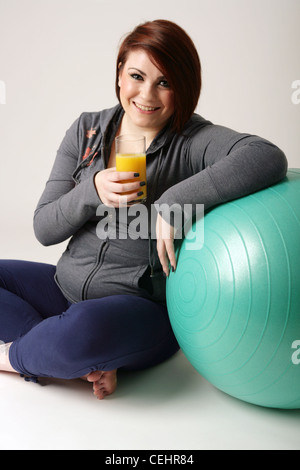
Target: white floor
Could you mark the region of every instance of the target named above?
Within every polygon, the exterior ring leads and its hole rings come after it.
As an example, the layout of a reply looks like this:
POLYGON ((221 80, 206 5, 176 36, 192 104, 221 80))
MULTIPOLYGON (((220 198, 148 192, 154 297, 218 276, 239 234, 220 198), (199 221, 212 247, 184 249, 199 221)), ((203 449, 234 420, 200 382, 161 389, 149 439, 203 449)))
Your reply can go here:
POLYGON ((7 450, 160 450, 218 450, 261 449, 268 450, 277 449, 300 450, 300 411, 285 411, 266 409, 243 403, 220 392, 207 383, 191 366, 181 352, 169 361, 155 368, 136 373, 123 373, 119 375, 119 385, 115 394, 102 401, 96 400, 92 393, 90 384, 79 380, 71 381, 52 380, 45 385, 27 383, 16 375, 2 373, 0 379, 0 407, 1 427, 0 450, 7 450))

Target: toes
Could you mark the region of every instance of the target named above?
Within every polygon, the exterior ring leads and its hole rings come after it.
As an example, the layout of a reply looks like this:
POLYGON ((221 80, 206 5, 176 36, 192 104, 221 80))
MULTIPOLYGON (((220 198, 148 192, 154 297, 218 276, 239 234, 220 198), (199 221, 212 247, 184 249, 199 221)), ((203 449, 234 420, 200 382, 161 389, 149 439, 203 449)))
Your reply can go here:
POLYGON ((116 387, 116 371, 94 371, 86 376, 86 380, 93 383, 93 392, 96 397, 101 401, 106 396, 111 394, 115 391, 116 387))
POLYGON ((103 389, 100 389, 96 391, 94 391, 94 395, 98 398, 97 399, 101 400, 105 398, 108 394, 105 389, 101 388, 103 389))
POLYGON ((93 372, 92 372, 86 377, 87 381, 91 382, 95 382, 100 380, 103 374, 103 371, 95 371, 93 372))
POLYGON ((94 392, 95 392, 99 390, 104 388, 104 383, 101 381, 97 381, 93 383, 93 388, 94 392))

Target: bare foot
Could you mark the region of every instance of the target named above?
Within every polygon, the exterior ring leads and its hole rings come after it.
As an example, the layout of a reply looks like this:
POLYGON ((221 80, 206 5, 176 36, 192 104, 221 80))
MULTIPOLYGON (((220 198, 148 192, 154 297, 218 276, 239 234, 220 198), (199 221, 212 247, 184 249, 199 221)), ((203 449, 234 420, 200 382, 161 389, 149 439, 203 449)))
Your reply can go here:
POLYGON ((92 372, 85 377, 86 380, 93 383, 93 387, 94 395, 100 400, 104 399, 108 395, 112 394, 116 390, 117 382, 117 369, 112 371, 98 371, 92 372))

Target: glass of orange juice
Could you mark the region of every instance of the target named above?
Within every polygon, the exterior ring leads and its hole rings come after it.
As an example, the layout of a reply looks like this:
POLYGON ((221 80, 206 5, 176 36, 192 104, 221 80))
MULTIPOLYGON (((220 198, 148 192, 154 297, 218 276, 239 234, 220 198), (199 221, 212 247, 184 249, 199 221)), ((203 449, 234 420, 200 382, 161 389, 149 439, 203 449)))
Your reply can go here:
MULTIPOLYGON (((134 182, 138 181, 145 182, 145 185, 141 187, 140 191, 138 191, 143 193, 133 201, 129 201, 128 205, 145 202, 147 198, 146 162, 146 140, 145 136, 137 135, 122 135, 117 137, 115 141, 116 151, 116 170, 121 172, 126 171, 124 172, 132 171, 135 173, 139 173, 139 177, 132 180, 124 180, 124 182, 134 182)), ((125 196, 133 193, 128 191, 127 193, 123 193, 125 196)))

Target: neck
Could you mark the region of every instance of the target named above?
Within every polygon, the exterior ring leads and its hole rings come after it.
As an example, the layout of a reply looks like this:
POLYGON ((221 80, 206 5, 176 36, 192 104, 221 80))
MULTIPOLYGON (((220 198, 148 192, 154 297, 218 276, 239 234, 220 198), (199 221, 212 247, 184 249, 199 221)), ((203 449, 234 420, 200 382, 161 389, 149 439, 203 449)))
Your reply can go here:
POLYGON ((152 142, 160 131, 160 129, 150 129, 142 127, 136 126, 128 117, 126 113, 125 113, 122 119, 120 127, 118 131, 117 135, 132 134, 140 134, 145 136, 146 138, 146 148, 148 149, 152 142))

